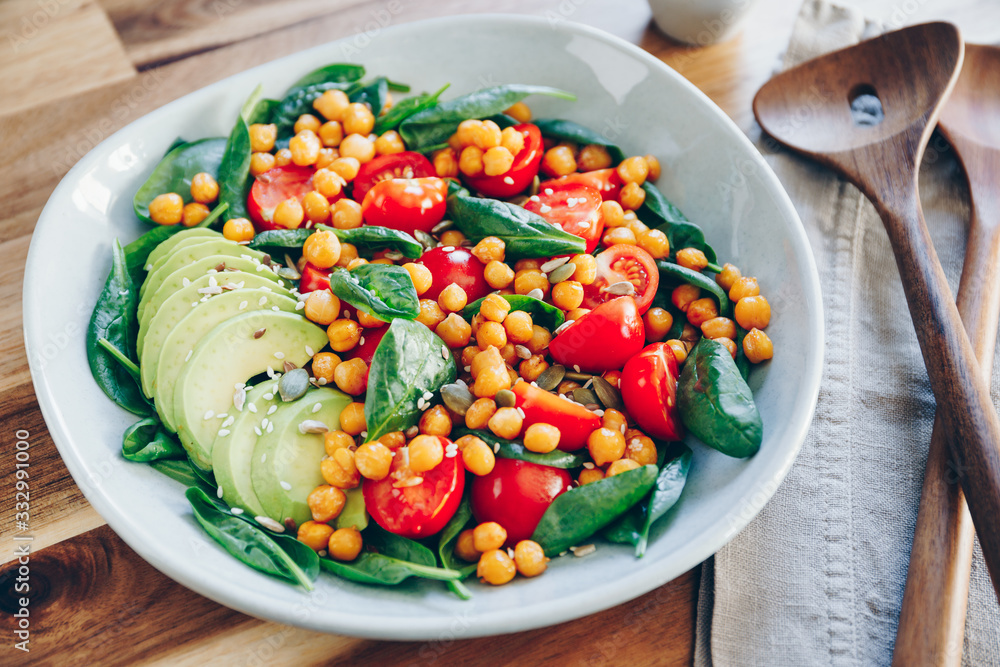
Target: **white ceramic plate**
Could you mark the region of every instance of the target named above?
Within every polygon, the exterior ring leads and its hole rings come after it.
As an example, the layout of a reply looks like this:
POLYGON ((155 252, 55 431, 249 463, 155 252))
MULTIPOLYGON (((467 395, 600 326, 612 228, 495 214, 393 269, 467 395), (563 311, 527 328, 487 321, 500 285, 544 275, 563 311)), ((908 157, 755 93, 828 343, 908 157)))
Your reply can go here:
POLYGON ((524 630, 577 618, 625 602, 674 578, 719 550, 757 514, 788 471, 801 445, 815 408, 821 372, 823 329, 818 277, 804 231, 786 194, 757 151, 725 114, 678 74, 638 48, 599 31, 570 23, 501 15, 456 17, 403 25, 379 32, 367 45, 352 38, 310 49, 236 75, 175 101, 122 129, 87 154, 55 189, 38 222, 27 261, 24 295, 25 338, 35 389, 50 432, 77 484, 110 526, 149 563, 178 582, 221 603, 252 615, 327 632, 388 639, 467 637, 524 630), (474 600, 461 602, 437 582, 415 582, 395 588, 366 587, 323 575, 311 594, 248 569, 207 539, 192 518, 181 486, 145 465, 129 463, 120 456, 121 434, 136 419, 106 398, 90 377, 83 341, 90 311, 109 271, 112 239, 133 240, 145 230, 132 213, 131 197, 174 139, 227 135, 243 100, 261 82, 266 96, 275 97, 303 73, 338 60, 363 63, 369 73, 412 84, 414 90, 433 90, 450 81, 449 97, 499 83, 545 84, 572 91, 580 98, 576 103, 538 97, 527 100, 538 116, 565 116, 604 133, 630 154, 656 154, 664 168, 658 187, 704 230, 721 257, 758 277, 774 309, 769 333, 775 342, 776 359, 754 372, 751 379, 766 432, 761 451, 750 460, 734 460, 697 444, 690 479, 677 509, 659 525, 645 558, 634 560, 630 548, 602 543, 591 556, 557 558, 542 577, 490 590, 473 583, 474 600))

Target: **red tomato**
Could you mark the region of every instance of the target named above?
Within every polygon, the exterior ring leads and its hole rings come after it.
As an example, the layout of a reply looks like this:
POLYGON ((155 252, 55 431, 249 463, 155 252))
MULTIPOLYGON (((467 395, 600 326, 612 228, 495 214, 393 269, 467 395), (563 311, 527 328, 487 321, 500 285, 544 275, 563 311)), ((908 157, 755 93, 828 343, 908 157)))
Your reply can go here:
POLYGON ((617 297, 604 291, 609 285, 623 281, 632 282, 636 291, 634 298, 640 314, 646 313, 651 304, 659 285, 659 273, 655 261, 648 252, 637 246, 622 244, 617 244, 597 254, 597 279, 590 285, 584 286, 584 296, 582 307, 592 309, 617 297))
POLYGON ((599 192, 593 187, 576 184, 568 184, 559 186, 542 188, 537 195, 533 196, 524 204, 524 208, 535 213, 569 233, 585 239, 587 243, 586 252, 591 253, 598 245, 604 228, 604 223, 600 211, 602 200, 599 192))
POLYGON ((379 181, 367 191, 362 204, 362 213, 366 225, 387 227, 412 234, 417 230, 428 232, 442 220, 446 211, 447 184, 445 180, 437 177, 425 177, 409 179, 392 179, 379 181))
POLYGON ((595 373, 621 369, 625 363, 642 349, 644 342, 644 325, 633 298, 625 296, 614 299, 595 308, 553 338, 549 346, 549 352, 556 362, 570 368, 577 366, 584 372, 595 373))
POLYGON ((610 168, 586 172, 581 172, 546 181, 540 184, 540 191, 544 192, 545 188, 554 188, 566 185, 586 185, 594 188, 600 192, 603 200, 618 200, 619 194, 624 184, 614 168, 610 168))
POLYGON ((477 477, 472 481, 470 498, 473 512, 477 522, 497 521, 507 532, 507 544, 513 546, 519 541, 530 538, 547 508, 556 497, 571 488, 572 479, 566 470, 518 460, 498 458, 492 471, 485 476, 477 477))
POLYGON ((486 196, 497 198, 508 198, 516 196, 526 189, 537 174, 544 153, 542 136, 538 127, 528 122, 513 126, 524 138, 524 147, 514 157, 514 161, 511 167, 506 173, 493 176, 482 175, 471 177, 463 175, 466 183, 473 189, 486 196))
POLYGON ((466 291, 467 297, 469 303, 486 296, 492 291, 485 279, 484 274, 485 265, 465 248, 450 246, 431 248, 424 253, 417 262, 424 265, 432 272, 432 286, 419 298, 436 300, 443 289, 452 283, 456 283, 466 291))
POLYGON ((558 448, 565 451, 574 451, 586 445, 587 439, 592 432, 601 426, 601 418, 583 406, 546 391, 527 382, 518 382, 511 388, 516 397, 516 407, 521 409, 524 414, 523 423, 525 428, 536 423, 546 423, 557 427, 561 433, 558 448))
POLYGON ((303 294, 317 290, 328 289, 330 286, 329 277, 332 270, 319 268, 309 263, 306 263, 301 273, 299 291, 303 294))
POLYGON ((430 161, 420 153, 406 151, 399 153, 377 157, 361 166, 356 177, 352 182, 352 198, 359 203, 363 201, 366 194, 375 184, 381 181, 397 178, 421 178, 437 175, 430 161))
MULTIPOLYGON (((291 164, 283 167, 275 167, 256 177, 251 187, 247 202, 248 212, 258 231, 282 229, 273 222, 273 212, 279 203, 291 197, 296 197, 300 202, 307 193, 313 190, 312 179, 315 170, 311 167, 302 167, 291 164)), ((339 195, 330 199, 332 203, 344 195, 339 195)))
POLYGON ((681 440, 684 431, 677 404, 678 365, 670 347, 664 343, 652 343, 625 364, 619 383, 621 394, 628 412, 644 431, 653 437, 668 441, 681 440))
POLYGON ((363 360, 367 366, 371 366, 372 359, 378 345, 387 331, 389 326, 384 325, 377 328, 362 328, 362 341, 344 356, 344 360, 359 358, 363 360))
MULTIPOLYGON (((365 479, 362 486, 366 509, 375 521, 384 529, 395 534, 412 539, 420 539, 441 531, 457 510, 463 495, 465 480, 464 467, 460 456, 446 457, 432 470, 419 474, 423 481, 416 485, 399 488, 393 487, 397 480, 391 474, 379 481, 365 479)), ((396 471, 405 457, 397 456, 393 458, 392 471, 396 471)), ((440 436, 442 446, 446 447, 452 441, 440 436)))

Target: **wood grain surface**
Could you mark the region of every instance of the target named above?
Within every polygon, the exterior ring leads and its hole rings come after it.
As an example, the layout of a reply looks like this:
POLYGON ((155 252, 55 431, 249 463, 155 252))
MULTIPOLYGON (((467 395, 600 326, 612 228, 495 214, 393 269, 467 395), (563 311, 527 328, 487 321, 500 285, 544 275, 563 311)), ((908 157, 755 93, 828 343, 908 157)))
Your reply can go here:
MULTIPOLYGON (((21 329, 21 298, 24 262, 34 224, 50 193, 73 164, 111 133, 175 98, 250 67, 302 49, 363 31, 389 3, 363 0, 6 0, 0 4, 0 82, 0 130, 6 157, 0 165, 0 287, 0 455, 4 460, 0 473, 0 664, 75 665, 156 664, 182 665, 483 664, 683 665, 692 663, 697 574, 696 569, 636 600, 571 623, 499 638, 421 643, 377 642, 315 633, 252 618, 218 605, 169 580, 140 559, 101 520, 70 477, 47 432, 33 394, 21 329), (16 559, 14 551, 14 441, 17 430, 30 433, 32 488, 32 652, 27 655, 13 648, 16 559)), ((465 12, 517 12, 594 25, 640 45, 693 81, 744 128, 752 123, 750 99, 775 69, 790 36, 799 4, 797 0, 757 0, 741 35, 723 44, 696 48, 669 40, 651 26, 648 6, 641 0, 399 0, 395 24, 465 12)), ((865 9, 884 18, 908 23, 935 17, 959 19, 974 32, 993 0, 926 0, 898 18, 894 0, 865 2, 865 9)))

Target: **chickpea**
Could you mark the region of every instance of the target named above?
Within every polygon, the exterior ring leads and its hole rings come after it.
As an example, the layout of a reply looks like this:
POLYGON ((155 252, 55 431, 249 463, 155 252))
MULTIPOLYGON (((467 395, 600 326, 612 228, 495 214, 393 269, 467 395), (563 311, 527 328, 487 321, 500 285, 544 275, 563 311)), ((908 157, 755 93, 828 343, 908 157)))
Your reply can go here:
POLYGON ((349 134, 344 138, 339 147, 340 154, 344 157, 351 157, 357 159, 359 163, 363 164, 372 160, 375 156, 375 149, 374 142, 368 139, 366 135, 356 133, 349 134))
POLYGON ((493 451, 487 443, 480 438, 471 435, 462 437, 460 440, 469 439, 464 442, 464 446, 460 446, 464 465, 469 471, 478 476, 483 476, 489 474, 494 469, 495 463, 495 456, 493 451))
POLYGON ((340 299, 331 293, 329 289, 311 291, 305 302, 304 314, 311 321, 324 326, 328 326, 336 320, 340 310, 340 299))
POLYGON ((385 434, 378 439, 378 442, 393 451, 398 449, 406 444, 406 437, 404 432, 400 431, 393 431, 385 434))
POLYGON ((532 117, 530 108, 523 101, 516 103, 503 112, 518 121, 520 123, 526 123, 530 122, 532 117))
POLYGON ((647 164, 648 172, 647 180, 652 181, 657 181, 661 173, 661 166, 659 161, 655 156, 648 154, 644 156, 644 158, 647 164))
POLYGON ((766 333, 758 329, 751 329, 744 338, 743 343, 743 350, 748 360, 752 363, 756 364, 769 359, 773 358, 773 343, 766 333))
POLYGON ((483 151, 474 145, 469 145, 462 149, 459 158, 459 168, 461 172, 467 176, 473 177, 478 176, 483 173, 484 169, 483 158, 483 151))
POLYGON ((378 137, 374 143, 377 155, 388 155, 400 153, 406 150, 405 145, 400 135, 394 130, 389 130, 378 137))
POLYGON ((581 305, 584 297, 584 293, 583 286, 578 282, 570 280, 566 280, 556 284, 552 289, 552 301, 554 305, 563 310, 573 310, 581 305))
POLYGON ((474 529, 465 529, 457 537, 454 549, 454 554, 459 558, 467 562, 477 562, 482 554, 475 549, 473 541, 474 529))
POLYGON ((319 268, 330 268, 336 265, 340 257, 340 243, 338 238, 332 231, 315 231, 308 237, 303 245, 303 255, 307 261, 319 268))
POLYGON ((539 453, 547 453, 552 451, 558 447, 561 433, 557 427, 546 423, 534 423, 527 428, 524 435, 524 445, 527 450, 539 453))
POLYGON ((509 286, 514 280, 514 271, 507 265, 500 261, 490 261, 487 265, 484 271, 485 279, 492 289, 503 289, 509 286))
POLYGON ((542 292, 543 298, 548 295, 552 287, 548 280, 547 276, 539 270, 535 269, 528 269, 515 274, 514 287, 516 294, 525 295, 536 289, 542 292))
POLYGON ((488 426, 493 433, 499 437, 510 440, 515 438, 520 434, 523 423, 523 420, 519 412, 515 408, 503 407, 498 409, 488 421, 488 426))
POLYGON ((488 176, 497 176, 508 172, 513 164, 515 158, 508 149, 502 146, 495 146, 487 150, 483 156, 483 167, 484 173, 488 176))
POLYGON ((521 259, 516 262, 514 266, 515 273, 527 270, 539 270, 542 263, 539 259, 521 259))
POLYGON ((340 120, 344 112, 350 105, 349 99, 345 92, 341 90, 327 90, 320 97, 313 101, 313 107, 322 115, 329 120, 340 120))
POLYGON ((451 147, 435 151, 432 162, 437 176, 443 178, 457 178, 459 171, 459 161, 457 152, 451 147))
POLYGON ((525 311, 514 311, 509 313, 503 321, 503 327, 505 331, 507 341, 515 345, 524 344, 530 341, 534 334, 532 319, 530 314, 525 311))
POLYGON ((331 348, 336 352, 345 352, 351 350, 359 343, 361 336, 361 327, 357 322, 347 319, 342 319, 333 321, 328 327, 327 332, 331 348))
MULTIPOLYGON (((624 183, 629 184, 634 183, 640 187, 645 181, 649 172, 649 165, 643 157, 635 156, 624 160, 617 166, 617 173, 624 183)), ((631 206, 628 208, 637 208, 631 206)))
POLYGON ((473 531, 473 545, 476 550, 482 552, 501 548, 507 539, 507 532, 501 525, 495 522, 485 522, 476 526, 473 531))
POLYGON ((622 412, 610 408, 605 410, 602 419, 602 426, 605 428, 618 431, 624 434, 628 424, 626 416, 622 412))
POLYGON ((533 332, 532 337, 525 345, 533 355, 537 355, 547 349, 551 340, 551 332, 535 323, 532 327, 533 332))
POLYGON ((375 121, 374 115, 369 107, 362 103, 350 103, 343 111, 339 120, 343 126, 344 132, 348 134, 367 135, 371 133, 374 127, 375 121))
POLYGON ((466 240, 465 235, 460 231, 456 229, 449 229, 440 234, 440 241, 446 246, 461 246, 466 240))
POLYGON ((448 347, 453 349, 463 347, 469 344, 471 337, 471 327, 467 321, 456 313, 451 313, 435 328, 435 332, 444 342, 448 347))
POLYGON ((320 465, 320 470, 325 482, 330 485, 342 489, 349 489, 357 487, 360 482, 360 477, 354 460, 355 452, 347 448, 336 449, 332 456, 323 460, 320 465))
POLYGON ((761 293, 756 279, 752 277, 739 277, 733 284, 729 292, 729 297, 732 302, 737 303, 742 299, 748 297, 757 296, 761 293))
POLYGON ((258 176, 268 171, 276 166, 277 162, 275 155, 265 152, 251 153, 250 170, 251 175, 258 176))
POLYGON ((688 322, 695 327, 700 327, 706 322, 714 318, 718 317, 718 308, 713 298, 706 297, 695 300, 691 303, 686 311, 688 322))
POLYGON ((526 381, 533 382, 550 366, 545 359, 544 355, 538 354, 534 354, 528 359, 522 361, 518 367, 519 376, 526 381))
POLYGON ((596 279, 597 271, 597 264, 596 259, 593 255, 586 254, 576 255, 569 261, 577 267, 570 278, 584 286, 593 284, 596 279))
POLYGON ((320 523, 327 523, 337 518, 342 511, 346 503, 346 494, 341 489, 328 485, 321 485, 312 491, 307 498, 307 503, 313 520, 320 523))
POLYGON ((327 548, 329 539, 334 531, 333 528, 325 523, 321 523, 314 521, 307 521, 298 527, 297 535, 297 539, 315 551, 320 551, 327 548))
POLYGON ((429 435, 418 435, 408 445, 410 469, 417 473, 427 472, 433 469, 443 461, 444 455, 444 449, 440 437, 429 435))
POLYGON ((207 218, 210 213, 209 208, 204 204, 196 202, 192 202, 185 205, 182 210, 182 224, 187 227, 193 227, 197 225, 207 218))
POLYGON ((624 455, 625 445, 623 433, 618 430, 602 427, 593 431, 588 438, 587 447, 595 464, 601 466, 619 459, 624 455))
POLYGON ((577 158, 579 171, 587 172, 607 168, 611 166, 612 160, 610 155, 605 147, 597 144, 589 144, 582 147, 577 158))
POLYGON ((328 431, 324 434, 324 447, 326 455, 332 457, 338 449, 348 448, 352 447, 355 443, 353 436, 345 431, 328 431))
POLYGON ((621 204, 613 200, 606 200, 601 204, 600 213, 604 221, 606 228, 620 227, 625 224, 625 215, 621 204))
POLYGON ((292 162, 299 166, 308 166, 315 163, 322 145, 320 140, 314 131, 307 129, 299 132, 289 140, 289 149, 291 152, 292 162))
POLYGON ((689 345, 689 349, 700 340, 701 336, 700 329, 696 328, 689 323, 685 323, 683 327, 680 339, 689 345))
POLYGON ((585 315, 591 311, 587 308, 576 308, 566 312, 565 317, 565 321, 573 321, 581 319, 585 315))
POLYGON ((446 312, 458 312, 464 309, 467 303, 467 294, 464 289, 455 283, 451 283, 442 290, 438 298, 438 303, 442 310, 446 312))
POLYGON ((418 296, 424 294, 431 286, 433 279, 431 272, 426 266, 413 262, 411 262, 403 265, 409 274, 413 283, 418 296))
POLYGON ((340 195, 344 184, 344 179, 338 174, 327 168, 317 169, 313 176, 313 186, 320 195, 326 198, 331 198, 340 195))
POLYGON ((698 249, 689 247, 678 250, 676 254, 676 261, 682 267, 697 271, 701 271, 707 267, 708 261, 703 251, 698 249))
POLYGON ((433 436, 439 436, 446 437, 451 433, 452 427, 452 420, 446 408, 441 405, 437 405, 425 411, 421 417, 419 424, 420 433, 433 436))
POLYGON ((344 182, 350 182, 355 179, 360 169, 361 162, 357 157, 342 156, 334 160, 327 168, 342 178, 344 182))
POLYGON ((364 403, 356 402, 352 402, 342 410, 340 417, 340 428, 345 432, 353 436, 357 436, 367 428, 364 413, 364 403))
POLYGON ((357 320, 360 325, 365 328, 379 328, 387 323, 381 319, 362 310, 357 310, 357 320))
POLYGON ((640 233, 636 236, 638 246, 646 251, 655 259, 664 259, 669 256, 670 248, 669 241, 665 233, 659 230, 652 229, 640 233))
POLYGON ((627 441, 625 457, 634 461, 640 465, 655 464, 657 461, 657 450, 654 441, 646 435, 637 435, 633 437, 626 436, 627 441))
MULTIPOLYGON (((329 202, 326 197, 316 191, 312 191, 305 194, 302 199, 302 205, 305 218, 315 225, 327 223, 330 217, 330 207, 329 202)), ((337 245, 339 262, 339 239, 337 245)))
POLYGON ((742 298, 736 303, 735 310, 735 317, 740 326, 746 329, 763 329, 767 327, 769 323, 771 314, 770 306, 765 297, 759 296, 747 296, 742 298))
POLYGON ((500 238, 493 236, 487 236, 478 242, 475 246, 470 253, 486 265, 493 261, 503 262, 505 255, 505 242, 500 238))
MULTIPOLYGON (((499 364, 487 366, 480 371, 476 377, 473 387, 473 394, 478 397, 493 397, 498 392, 503 389, 510 389, 512 382, 506 366, 501 359, 499 364)), ((499 353, 495 348, 491 348, 487 351, 492 351, 496 353, 499 360, 499 353)), ((490 424, 496 416, 491 417, 490 424)))
POLYGON ((701 291, 698 287, 688 284, 682 284, 674 289, 671 294, 671 300, 674 306, 683 312, 687 312, 691 304, 699 298, 701 291))
POLYGON ((476 400, 466 411, 465 420, 466 427, 473 430, 485 428, 489 420, 497 410, 497 405, 493 399, 484 397, 476 400))
POLYGON ((517 156, 524 147, 524 135, 513 127, 508 127, 501 131, 501 147, 505 148, 513 156, 517 156))
POLYGON ((715 317, 702 323, 701 330, 704 337, 711 339, 723 338, 736 339, 736 326, 734 322, 728 318, 722 317, 715 317))
POLYGON ((659 307, 652 307, 644 314, 643 319, 645 327, 645 333, 646 341, 650 343, 661 341, 666 337, 673 325, 673 317, 669 311, 659 307))
POLYGON ((340 122, 335 120, 331 120, 323 124, 319 127, 318 134, 322 144, 326 147, 338 147, 344 138, 344 129, 340 122))
POLYGON ((315 116, 311 114, 301 114, 294 124, 293 131, 297 134, 305 130, 309 130, 315 133, 319 131, 322 122, 315 116))
POLYGON ((561 145, 557 145, 545 152, 542 161, 541 168, 542 172, 551 177, 561 177, 572 173, 577 170, 577 165, 573 150, 567 146, 561 145))
POLYGON ((621 473, 636 469, 640 467, 639 463, 630 458, 622 458, 611 463, 608 467, 606 473, 606 477, 611 477, 621 473))
POLYGON ((339 356, 335 354, 327 352, 322 352, 314 355, 311 365, 311 373, 317 380, 321 379, 328 384, 334 382, 334 373, 336 366, 340 364, 341 360, 339 356))
POLYGON ((581 471, 578 477, 578 483, 581 487, 586 484, 601 480, 605 477, 604 471, 599 468, 593 468, 591 469, 585 469, 581 471))
POLYGON ((341 528, 333 532, 330 537, 328 543, 328 553, 333 559, 341 561, 352 561, 356 559, 360 553, 363 546, 363 540, 360 532, 354 528, 341 528))
POLYGON ((722 270, 716 275, 715 279, 718 285, 721 287, 728 293, 738 279, 742 277, 740 270, 732 264, 727 263, 723 265, 722 270))
POLYGON ((614 245, 624 244, 629 245, 637 245, 636 237, 633 231, 627 227, 617 227, 605 232, 602 238, 602 244, 606 247, 610 247, 614 245))
POLYGON ((341 257, 338 262, 337 267, 346 268, 358 258, 357 248, 353 244, 341 242, 341 257))
POLYGON ((177 193, 167 193, 156 196, 149 204, 149 211, 150 219, 155 223, 168 226, 177 224, 182 221, 184 203, 182 198, 177 193))
POLYGON ((713 339, 714 341, 723 345, 730 353, 735 360, 738 348, 734 340, 724 337, 722 337, 713 339))
POLYGON ((420 313, 415 321, 420 322, 432 330, 436 329, 439 324, 445 320, 446 316, 436 301, 429 299, 420 299, 419 303, 420 307, 420 313))
POLYGON ((506 551, 495 549, 482 554, 479 560, 477 568, 477 575, 482 583, 487 583, 493 585, 504 585, 513 579, 516 573, 516 566, 506 551))
POLYGON ((292 160, 291 151, 286 147, 275 152, 274 157, 275 161, 273 166, 277 167, 282 167, 291 164, 292 160))
POLYGON ((490 294, 483 301, 480 308, 480 314, 485 318, 495 323, 499 323, 504 321, 510 311, 511 306, 509 302, 501 296, 494 294, 490 294))
POLYGON ((480 326, 476 335, 477 343, 482 350, 491 347, 501 348, 507 344, 507 337, 504 325, 494 321, 486 321, 480 326))
POLYGON ((209 172, 200 172, 192 176, 190 190, 192 198, 196 202, 202 204, 209 204, 213 202, 218 198, 219 192, 219 186, 215 178, 209 172))
POLYGON ((274 124, 252 124, 248 127, 252 152, 269 152, 273 150, 277 135, 277 126, 274 124))
POLYGON ((275 225, 287 229, 294 229, 299 227, 304 220, 304 210, 301 203, 295 196, 286 199, 278 204, 275 208, 273 214, 273 221, 275 225))
POLYGON ((676 360, 679 365, 684 363, 688 354, 688 347, 682 340, 672 339, 665 342, 674 354, 676 360))
POLYGON ((334 380, 338 388, 342 391, 352 396, 358 396, 364 393, 367 387, 369 368, 363 359, 359 358, 355 358, 343 362, 337 365, 334 372, 334 380))

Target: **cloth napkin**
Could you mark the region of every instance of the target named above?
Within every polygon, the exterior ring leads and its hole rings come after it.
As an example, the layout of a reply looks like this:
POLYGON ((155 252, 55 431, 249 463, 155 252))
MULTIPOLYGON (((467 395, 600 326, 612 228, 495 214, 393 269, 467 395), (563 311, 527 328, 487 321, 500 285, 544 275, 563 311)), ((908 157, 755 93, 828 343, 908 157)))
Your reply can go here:
MULTIPOLYGON (((699 600, 695 664, 703 667, 813 665, 888 665, 891 659, 935 408, 891 249, 878 216, 859 191, 827 169, 774 145, 756 126, 748 130, 793 200, 808 234, 821 278, 827 336, 824 371, 815 418, 795 465, 761 514, 736 538, 704 566, 699 600)), ((920 184, 925 219, 954 294, 961 271, 969 212, 968 192, 963 173, 947 143, 935 133, 922 166, 920 184)), ((884 28, 855 11, 819 0, 806 0, 781 67, 785 68, 883 32, 884 28)), ((977 542, 962 659, 965 665, 1000 665, 1000 610, 977 542)), ((1000 360, 991 380, 995 404, 1000 396, 1000 360)))

